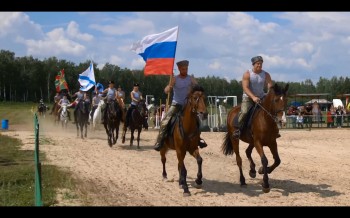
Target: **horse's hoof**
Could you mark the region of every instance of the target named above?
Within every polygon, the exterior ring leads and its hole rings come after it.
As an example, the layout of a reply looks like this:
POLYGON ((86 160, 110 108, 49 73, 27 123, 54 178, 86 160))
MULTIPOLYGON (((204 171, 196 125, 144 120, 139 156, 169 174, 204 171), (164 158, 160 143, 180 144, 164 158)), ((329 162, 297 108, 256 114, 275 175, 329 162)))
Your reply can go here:
POLYGON ((183 197, 187 197, 191 196, 191 193, 189 192, 185 192, 187 193, 183 193, 183 197))
POLYGON ((249 171, 249 176, 252 178, 256 178, 256 172, 253 172, 249 171))
POLYGON ((243 188, 247 188, 247 184, 241 184, 240 187, 243 188))
POLYGON ((125 138, 123 136, 122 141, 123 145, 125 142, 125 138))
POLYGON ((198 189, 201 189, 202 188, 202 184, 199 184, 195 183, 194 187, 198 189))
POLYGON ((263 167, 260 167, 258 171, 259 174, 263 174, 264 172, 263 171, 263 167))
POLYGON ((263 187, 262 189, 264 193, 269 193, 270 192, 270 188, 265 188, 263 187))

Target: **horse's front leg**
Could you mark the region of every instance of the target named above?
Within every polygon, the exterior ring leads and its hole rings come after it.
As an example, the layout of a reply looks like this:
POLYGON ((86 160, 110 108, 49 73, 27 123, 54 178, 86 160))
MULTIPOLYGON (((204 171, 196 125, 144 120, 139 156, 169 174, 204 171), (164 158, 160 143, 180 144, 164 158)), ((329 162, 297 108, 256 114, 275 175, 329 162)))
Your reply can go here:
POLYGON ((124 125, 122 135, 122 142, 124 145, 125 141, 125 138, 127 129, 124 125))
POLYGON ((184 159, 186 154, 186 151, 176 150, 177 154, 178 162, 179 180, 179 186, 181 189, 182 187, 184 191, 183 195, 184 197, 188 196, 192 195, 191 194, 188 187, 186 177, 187 179, 187 170, 184 163, 184 159))
POLYGON ((161 160, 163 168, 162 177, 163 175, 163 180, 166 180, 167 178, 167 174, 165 165, 166 163, 166 154, 165 156, 167 149, 161 149, 160 153, 161 157, 161 160))
POLYGON ((85 125, 85 134, 84 135, 86 139, 87 136, 87 130, 88 126, 87 128, 87 123, 83 124, 85 125))
POLYGON ((138 128, 138 132, 137 141, 137 148, 139 149, 140 148, 139 144, 140 140, 140 135, 142 130, 142 126, 138 128))
POLYGON ((113 144, 117 144, 116 143, 118 139, 119 129, 119 123, 117 123, 115 129, 115 140, 113 144))
POLYGON ((195 180, 196 186, 196 188, 201 188, 202 186, 202 164, 203 160, 199 153, 198 147, 192 154, 192 155, 197 161, 198 168, 197 175, 197 179, 195 180))
POLYGON ((250 143, 252 144, 249 144, 249 145, 245 152, 250 164, 250 169, 249 174, 251 178, 255 178, 256 177, 256 173, 255 166, 256 166, 251 156, 253 148, 254 148, 254 144, 250 143))
POLYGON ((130 146, 133 146, 134 134, 135 129, 132 128, 130 129, 131 133, 130 142, 130 146))
POLYGON ((80 124, 76 123, 77 135, 78 138, 79 136, 79 125, 80 124))
POLYGON ((83 138, 84 125, 85 124, 81 123, 80 124, 81 137, 83 140, 84 136, 83 138))
POLYGON ((113 141, 112 143, 113 139, 113 134, 114 128, 110 126, 108 136, 109 140, 108 141, 110 147, 112 147, 113 141))
POLYGON ((113 145, 116 144, 116 134, 115 136, 114 132, 116 128, 117 127, 113 126, 112 130, 111 134, 112 132, 112 143, 113 145))
POLYGON ((269 184, 268 180, 269 180, 267 171, 268 165, 268 160, 265 154, 264 153, 262 144, 259 142, 255 142, 255 147, 257 151, 261 158, 262 167, 261 170, 259 168, 259 173, 263 172, 263 185, 262 183, 263 191, 264 193, 268 193, 270 190, 269 184))
MULTIPOLYGON (((274 159, 274 163, 269 167, 267 167, 267 173, 270 174, 276 167, 280 165, 281 161, 279 157, 277 146, 277 144, 276 139, 271 145, 270 147, 269 145, 269 148, 272 154, 274 159)), ((263 170, 261 167, 259 170, 259 174, 263 174, 263 170)))

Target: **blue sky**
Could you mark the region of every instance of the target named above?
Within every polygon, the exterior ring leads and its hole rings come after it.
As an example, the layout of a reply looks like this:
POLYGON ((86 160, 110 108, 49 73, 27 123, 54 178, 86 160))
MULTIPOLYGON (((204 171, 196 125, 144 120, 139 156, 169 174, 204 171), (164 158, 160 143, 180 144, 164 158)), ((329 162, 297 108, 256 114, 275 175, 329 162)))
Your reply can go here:
POLYGON ((196 77, 217 76, 223 78, 241 80, 243 72, 251 67, 251 56, 261 55, 264 59, 263 68, 271 74, 273 81, 298 82, 310 79, 317 81, 321 77, 330 79, 334 76, 349 76, 350 48, 350 13, 346 12, 0 12, 0 49, 13 51, 18 56, 31 55, 36 58, 43 59, 53 56, 77 63, 91 59, 98 63, 98 69, 108 62, 124 68, 135 69, 142 69, 145 64, 142 58, 130 50, 132 43, 140 40, 147 35, 162 32, 175 26, 179 26, 178 42, 176 54, 176 61, 186 59, 190 61, 189 73, 196 77))

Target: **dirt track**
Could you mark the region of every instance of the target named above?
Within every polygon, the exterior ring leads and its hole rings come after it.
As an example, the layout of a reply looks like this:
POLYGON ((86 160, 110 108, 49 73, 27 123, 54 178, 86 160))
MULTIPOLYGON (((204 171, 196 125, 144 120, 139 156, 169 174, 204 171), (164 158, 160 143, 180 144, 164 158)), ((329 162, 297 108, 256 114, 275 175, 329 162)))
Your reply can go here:
MULTIPOLYGON (((244 173, 248 186, 242 189, 239 184, 239 173, 234 156, 223 156, 221 149, 224 133, 215 133, 203 132, 202 137, 208 142, 208 147, 200 150, 203 160, 203 189, 197 189, 193 187, 197 169, 196 160, 191 156, 187 154, 185 161, 188 172, 187 180, 192 196, 188 197, 182 197, 183 190, 178 187, 177 159, 174 151, 168 151, 167 162, 168 181, 162 181, 162 166, 159 153, 152 149, 158 132, 151 130, 141 132, 141 150, 135 147, 129 147, 128 142, 130 135, 128 131, 126 144, 121 143, 120 134, 116 145, 111 148, 107 145, 106 134, 102 130, 94 132, 88 131, 88 138, 83 140, 76 137, 76 129, 71 123, 68 131, 62 131, 60 127, 53 127, 51 123, 41 122, 40 129, 40 135, 48 139, 50 143, 41 145, 41 150, 46 153, 50 163, 66 168, 83 181, 82 188, 88 191, 89 205, 142 206, 220 206, 257 205, 262 206, 323 205, 350 206, 350 200, 350 142, 350 129, 281 130, 282 137, 278 140, 279 151, 282 164, 269 176, 271 189, 270 193, 264 194, 261 188, 262 175, 257 175, 256 179, 251 179, 248 174, 249 164, 245 156, 246 143, 241 142, 240 150, 243 160, 244 173)), ((33 131, 22 130, 27 128, 13 126, 11 131, 3 133, 22 139, 25 144, 23 149, 33 149, 33 131)), ((258 169, 261 165, 260 159, 254 149, 253 157, 258 169)), ((265 149, 270 165, 273 161, 269 150, 265 149)), ((70 205, 66 201, 60 205, 70 205)))

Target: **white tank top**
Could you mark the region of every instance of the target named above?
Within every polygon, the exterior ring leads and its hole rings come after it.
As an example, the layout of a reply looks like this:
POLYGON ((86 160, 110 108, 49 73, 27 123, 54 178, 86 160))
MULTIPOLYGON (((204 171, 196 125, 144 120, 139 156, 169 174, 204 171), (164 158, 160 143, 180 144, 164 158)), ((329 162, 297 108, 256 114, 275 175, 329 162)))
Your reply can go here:
MULTIPOLYGON (((265 95, 264 89, 266 76, 266 72, 263 70, 258 74, 253 72, 251 68, 249 71, 250 75, 250 79, 249 88, 255 96, 260 97, 258 98, 263 98, 265 95)), ((249 97, 244 91, 243 93, 243 97, 249 97)))

